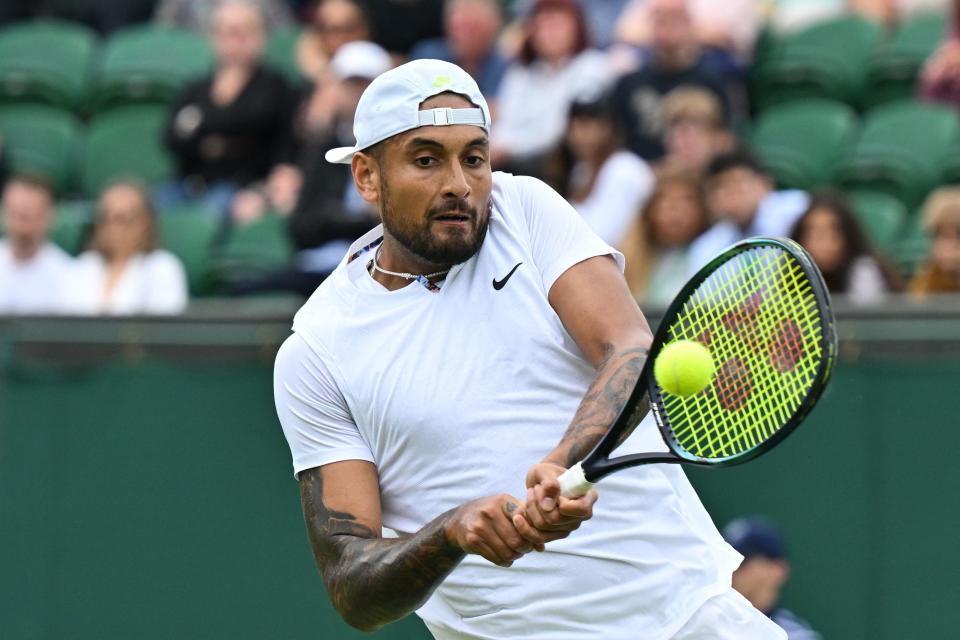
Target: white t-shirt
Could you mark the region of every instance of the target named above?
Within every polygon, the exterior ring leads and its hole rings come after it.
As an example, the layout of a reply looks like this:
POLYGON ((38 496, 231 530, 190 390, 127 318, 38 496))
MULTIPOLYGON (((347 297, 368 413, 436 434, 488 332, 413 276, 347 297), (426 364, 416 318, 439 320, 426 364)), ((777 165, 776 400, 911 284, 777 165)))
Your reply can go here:
POLYGON ((640 214, 640 210, 653 189, 655 178, 647 163, 638 156, 629 151, 621 150, 611 155, 600 169, 590 194, 582 201, 571 202, 597 236, 612 246, 620 246, 628 229, 640 214))
POLYGON ((0 314, 43 314, 56 313, 60 309, 62 292, 73 259, 57 246, 49 242, 44 245, 31 260, 24 262, 15 261, 9 242, 0 239, 0 314))
POLYGON ((188 300, 188 288, 185 270, 179 259, 173 254, 163 250, 155 250, 147 254, 139 254, 131 259, 120 278, 108 296, 104 297, 104 286, 107 275, 107 263, 99 253, 91 251, 81 254, 76 260, 70 275, 69 286, 65 292, 63 309, 66 314, 89 315, 175 314, 184 311, 188 300))
MULTIPOLYGON (((437 292, 415 282, 392 293, 371 278, 366 267, 383 234, 379 226, 355 242, 346 258, 295 316, 294 334, 282 346, 275 365, 275 393, 278 415, 292 452, 294 472, 346 459, 371 460, 378 468, 384 527, 411 534, 440 514, 473 499, 502 492, 523 498, 525 472, 559 442, 595 374, 547 300, 551 285, 570 267, 592 256, 613 255, 622 266, 622 257, 595 236, 571 207, 549 187, 535 179, 494 172, 493 205, 488 232, 479 253, 452 270, 437 292), (514 272, 499 291, 492 284, 514 272)), ((529 554, 507 569, 493 565, 479 556, 467 555, 418 612, 438 638, 537 640, 583 638, 669 638, 707 598, 729 589, 732 571, 742 559, 722 539, 680 468, 672 465, 648 465, 601 479, 594 517, 566 540, 550 543, 545 554, 529 554)), ((665 448, 652 421, 646 421, 627 445, 636 451, 665 448)))

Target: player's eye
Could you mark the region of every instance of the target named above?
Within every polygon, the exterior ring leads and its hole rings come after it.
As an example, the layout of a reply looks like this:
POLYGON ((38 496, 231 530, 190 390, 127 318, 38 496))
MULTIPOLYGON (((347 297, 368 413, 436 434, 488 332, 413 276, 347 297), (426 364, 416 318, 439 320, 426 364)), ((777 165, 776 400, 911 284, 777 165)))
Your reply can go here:
POLYGON ((415 164, 420 167, 424 168, 434 166, 437 162, 436 158, 429 156, 419 156, 414 159, 415 164))
POLYGON ((473 154, 465 158, 465 162, 468 166, 473 167, 478 167, 483 165, 486 160, 484 156, 479 154, 473 154))

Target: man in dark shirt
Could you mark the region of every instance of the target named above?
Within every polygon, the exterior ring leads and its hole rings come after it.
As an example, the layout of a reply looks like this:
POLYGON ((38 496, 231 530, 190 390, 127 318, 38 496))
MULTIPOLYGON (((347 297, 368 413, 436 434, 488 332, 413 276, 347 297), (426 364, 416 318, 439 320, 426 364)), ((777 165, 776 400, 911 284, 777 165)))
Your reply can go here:
POLYGON ((741 71, 726 54, 700 47, 684 0, 650 0, 648 10, 651 33, 651 46, 640 69, 621 78, 614 87, 612 100, 617 118, 626 136, 626 147, 647 160, 656 160, 663 156, 661 103, 665 95, 679 86, 690 85, 701 87, 716 95, 723 106, 727 120, 734 116, 744 102, 741 71))
POLYGON ((281 74, 264 66, 262 58, 266 35, 263 16, 258 6, 247 0, 229 0, 219 6, 213 15, 212 40, 216 55, 216 66, 212 74, 187 86, 173 104, 166 130, 166 143, 177 161, 179 180, 158 190, 156 203, 161 207, 199 197, 217 213, 225 213, 236 190, 267 177, 272 170, 293 160, 291 125, 297 95, 281 74))

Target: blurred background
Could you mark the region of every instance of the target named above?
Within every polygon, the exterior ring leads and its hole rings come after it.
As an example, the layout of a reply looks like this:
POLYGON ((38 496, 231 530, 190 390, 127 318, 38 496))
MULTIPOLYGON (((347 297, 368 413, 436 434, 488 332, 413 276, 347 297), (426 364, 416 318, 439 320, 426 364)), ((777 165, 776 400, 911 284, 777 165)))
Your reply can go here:
MULTIPOLYGON (((379 221, 353 190, 348 167, 323 162, 325 150, 353 143, 351 117, 370 79, 406 60, 427 57, 454 61, 473 74, 492 107, 491 160, 495 169, 538 176, 564 195, 597 233, 627 256, 627 281, 652 323, 692 272, 725 246, 753 234, 789 236, 806 246, 822 270, 837 307, 841 347, 835 377, 816 411, 786 446, 737 470, 688 472, 716 523, 747 559, 734 585, 799 639, 953 638, 960 623, 960 553, 950 544, 960 523, 954 453, 960 445, 960 1, 950 0, 201 0, 2 0, 0 18, 0 638, 356 638, 331 610, 310 556, 287 449, 272 407, 272 360, 298 306, 337 265, 349 243, 379 221)), ((427 639, 423 625, 412 617, 373 635, 378 639, 427 639)))

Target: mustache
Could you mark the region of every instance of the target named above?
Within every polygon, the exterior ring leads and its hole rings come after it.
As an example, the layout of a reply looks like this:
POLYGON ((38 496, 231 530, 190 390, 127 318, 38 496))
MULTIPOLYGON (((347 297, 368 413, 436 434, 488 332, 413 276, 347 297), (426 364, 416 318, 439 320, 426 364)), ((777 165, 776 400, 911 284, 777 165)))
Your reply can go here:
POLYGON ((452 198, 444 201, 441 205, 431 208, 428 212, 431 218, 451 212, 459 212, 473 217, 477 217, 478 212, 477 208, 471 205, 466 199, 460 198, 452 198))

